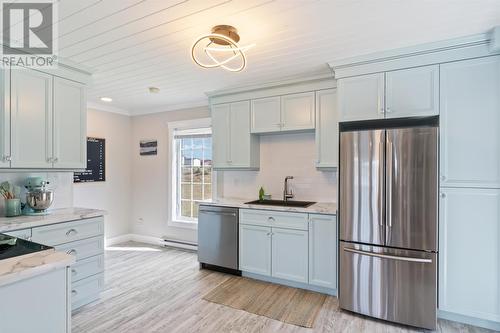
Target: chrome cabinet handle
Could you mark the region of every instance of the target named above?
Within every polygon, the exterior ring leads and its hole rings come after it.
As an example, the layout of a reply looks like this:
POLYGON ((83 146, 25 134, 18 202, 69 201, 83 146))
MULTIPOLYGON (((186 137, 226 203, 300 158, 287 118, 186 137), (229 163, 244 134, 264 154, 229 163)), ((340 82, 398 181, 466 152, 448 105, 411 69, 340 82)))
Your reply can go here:
POLYGON ((76 257, 77 251, 74 249, 72 249, 66 252, 66 253, 70 255, 75 255, 76 257))
POLYGON ((48 163, 53 163, 53 158, 52 157, 48 157, 47 160, 48 163))
POLYGON ((12 156, 8 155, 7 155, 3 157, 3 161, 6 162, 10 162, 12 160, 12 156))
POLYGON ((446 181, 447 177, 446 179, 446 176, 442 175, 440 178, 441 181, 446 181))
POLYGON ((75 290, 72 290, 71 292, 73 297, 74 296, 75 296, 79 293, 75 290))
POLYGON ((363 255, 380 258, 387 259, 405 261, 409 262, 428 263, 432 263, 432 259, 417 258, 411 257, 399 256, 383 254, 365 251, 348 248, 343 248, 344 251, 358 254, 363 255))
POLYGON ((77 275, 77 271, 74 269, 72 269, 71 272, 73 276, 76 276, 77 275))
POLYGON ((440 197, 442 198, 446 198, 446 194, 444 193, 440 193, 440 197))
POLYGON ((268 217, 268 221, 273 222, 275 222, 275 218, 273 217, 268 217))
POLYGON ((53 158, 53 163, 57 163, 58 162, 58 158, 56 157, 53 158))
POLYGON ((270 236, 274 235, 274 233, 270 232, 268 232, 267 235, 270 236))
POLYGON ((390 108, 386 108, 385 112, 388 113, 392 112, 391 111, 391 109, 390 108))
POLYGON ((72 228, 73 229, 71 229, 66 232, 66 236, 69 236, 78 234, 78 231, 77 230, 72 228))

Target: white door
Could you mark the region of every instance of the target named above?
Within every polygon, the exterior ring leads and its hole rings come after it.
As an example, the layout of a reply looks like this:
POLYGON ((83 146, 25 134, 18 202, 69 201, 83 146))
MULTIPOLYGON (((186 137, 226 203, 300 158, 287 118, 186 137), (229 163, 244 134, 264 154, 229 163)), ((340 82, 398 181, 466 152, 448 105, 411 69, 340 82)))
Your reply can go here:
POLYGON ((293 94, 281 96, 281 115, 282 131, 297 130, 306 130, 315 128, 315 92, 307 92, 305 93, 293 94))
POLYGON ((17 68, 11 70, 11 151, 12 159, 11 166, 15 168, 52 168, 52 143, 53 117, 52 106, 53 80, 52 76, 38 71, 17 68))
POLYGON ((317 168, 334 168, 338 167, 338 125, 337 102, 337 94, 336 89, 320 90, 316 92, 316 129, 315 133, 316 147, 316 154, 317 158, 316 165, 317 168))
POLYGON ((419 116, 429 116, 439 114, 439 65, 434 65, 394 71, 386 72, 386 118, 393 118, 419 116))
POLYGON ((213 163, 215 169, 220 168, 225 168, 229 166, 230 152, 230 126, 231 128, 230 119, 230 104, 220 104, 211 106, 212 130, 213 163))
POLYGON ((328 215, 310 214, 309 219, 309 284, 332 289, 337 289, 337 229, 336 216, 328 215))
POLYGON ((477 318, 500 322, 500 236, 500 189, 442 188, 440 201, 439 278, 439 308, 445 311, 477 318))
POLYGON ((449 63, 441 65, 440 130, 440 168, 441 186, 500 188, 500 56, 491 56, 493 57, 482 58, 449 63))
POLYGON ((86 94, 84 84, 56 77, 54 79, 54 143, 53 162, 55 168, 86 168, 86 94))
POLYGON ((305 283, 308 282, 308 231, 276 228, 272 228, 272 277, 305 283))
POLYGON ((255 99, 251 101, 251 133, 279 132, 281 129, 280 98, 279 95, 278 97, 271 97, 267 98, 255 99))
POLYGON ((340 121, 349 121, 375 119, 384 118, 384 73, 364 75, 340 79, 337 81, 339 110, 340 114, 340 121))
POLYGON ((230 118, 230 155, 229 162, 232 167, 238 168, 245 168, 250 167, 251 141, 250 130, 250 101, 244 101, 242 102, 231 103, 230 118))
POLYGON ((10 166, 11 154, 10 143, 10 108, 10 70, 6 69, 0 69, 0 168, 9 168, 10 166))
POLYGON ((241 271, 253 273, 267 276, 271 276, 271 228, 258 226, 240 224, 239 233, 239 267, 241 271))

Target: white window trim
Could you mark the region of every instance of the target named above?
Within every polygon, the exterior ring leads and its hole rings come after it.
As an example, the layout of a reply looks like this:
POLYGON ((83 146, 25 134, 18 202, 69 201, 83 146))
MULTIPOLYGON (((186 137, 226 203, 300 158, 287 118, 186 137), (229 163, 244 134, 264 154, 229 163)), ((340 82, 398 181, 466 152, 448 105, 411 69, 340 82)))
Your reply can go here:
MULTIPOLYGON (((176 188, 177 184, 176 179, 176 170, 174 166, 175 155, 174 153, 176 150, 174 136, 176 130, 184 130, 200 128, 206 128, 211 127, 211 118, 201 118, 189 120, 170 122, 167 123, 168 129, 169 151, 168 152, 168 164, 167 168, 168 172, 168 200, 168 216, 167 225, 173 227, 192 229, 197 229, 198 223, 197 221, 180 220, 176 219, 175 213, 176 201, 176 188)), ((217 175, 215 171, 212 171, 212 197, 217 198, 217 175)))

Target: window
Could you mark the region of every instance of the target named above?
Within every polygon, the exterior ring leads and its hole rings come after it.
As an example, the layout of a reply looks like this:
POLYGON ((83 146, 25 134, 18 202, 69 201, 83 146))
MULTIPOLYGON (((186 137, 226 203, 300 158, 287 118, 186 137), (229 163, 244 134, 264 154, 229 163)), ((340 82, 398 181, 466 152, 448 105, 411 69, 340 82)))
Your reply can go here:
POLYGON ((174 189, 175 205, 174 220, 178 221, 193 222, 197 222, 199 203, 203 201, 211 201, 213 192, 212 188, 213 180, 212 157, 212 140, 210 128, 200 128, 198 129, 175 130, 173 146, 175 153, 173 160, 174 166, 173 166, 175 181, 174 189))

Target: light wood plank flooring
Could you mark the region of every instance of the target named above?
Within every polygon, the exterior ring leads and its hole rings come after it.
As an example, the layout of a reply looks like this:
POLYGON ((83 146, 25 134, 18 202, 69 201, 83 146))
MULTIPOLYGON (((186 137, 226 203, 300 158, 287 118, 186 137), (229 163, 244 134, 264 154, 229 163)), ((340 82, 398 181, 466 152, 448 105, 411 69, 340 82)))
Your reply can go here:
MULTIPOLYGON (((225 281, 229 276, 225 274, 199 269, 196 254, 191 252, 136 243, 126 243, 111 247, 106 250, 105 271, 105 289, 100 300, 82 308, 73 314, 73 333, 102 333, 197 332, 348 332, 356 333, 365 332, 396 332, 401 333, 422 331, 407 327, 395 325, 339 310, 337 299, 333 297, 328 297, 316 321, 314 329, 306 329, 224 306, 202 300, 203 296, 219 284, 225 281)), ((452 332, 483 333, 491 331, 448 321, 440 320, 438 332, 452 332)))

